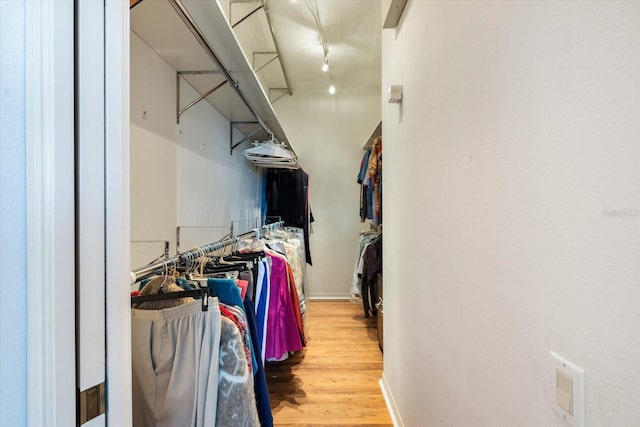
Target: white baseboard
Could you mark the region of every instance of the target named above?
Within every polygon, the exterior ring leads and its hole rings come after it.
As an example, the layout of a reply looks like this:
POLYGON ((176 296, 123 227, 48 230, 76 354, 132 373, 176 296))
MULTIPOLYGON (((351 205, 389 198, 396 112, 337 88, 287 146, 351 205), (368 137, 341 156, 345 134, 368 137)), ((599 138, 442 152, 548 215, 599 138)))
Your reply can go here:
POLYGON ((394 427, 404 427, 404 424, 402 420, 398 409, 395 401, 392 394, 387 382, 384 372, 379 382, 380 387, 387 406, 388 411, 393 423, 394 427))

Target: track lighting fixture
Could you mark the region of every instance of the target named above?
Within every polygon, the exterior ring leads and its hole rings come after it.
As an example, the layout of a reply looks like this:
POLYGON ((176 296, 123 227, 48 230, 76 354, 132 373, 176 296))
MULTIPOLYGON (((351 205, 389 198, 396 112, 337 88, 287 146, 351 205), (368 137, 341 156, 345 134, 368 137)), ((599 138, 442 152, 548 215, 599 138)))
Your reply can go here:
POLYGON ((323 72, 327 72, 329 70, 328 57, 328 46, 323 42, 323 49, 324 53, 323 62, 322 68, 321 68, 323 72))
POLYGON ((323 63, 321 69, 324 72, 328 74, 329 80, 331 84, 328 91, 332 95, 336 93, 336 89, 333 83, 334 79, 331 71, 330 70, 328 58, 329 50, 329 46, 326 41, 323 27, 321 23, 317 0, 307 0, 306 4, 316 24, 318 31, 319 40, 323 50, 323 63))

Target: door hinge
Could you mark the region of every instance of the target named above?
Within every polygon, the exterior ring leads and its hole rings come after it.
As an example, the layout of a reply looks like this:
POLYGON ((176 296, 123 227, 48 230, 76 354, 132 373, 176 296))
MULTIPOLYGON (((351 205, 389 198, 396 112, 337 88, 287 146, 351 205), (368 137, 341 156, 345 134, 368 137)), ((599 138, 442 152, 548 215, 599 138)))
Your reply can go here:
POLYGON ((85 390, 79 393, 79 424, 81 425, 105 413, 105 383, 100 384, 85 390))

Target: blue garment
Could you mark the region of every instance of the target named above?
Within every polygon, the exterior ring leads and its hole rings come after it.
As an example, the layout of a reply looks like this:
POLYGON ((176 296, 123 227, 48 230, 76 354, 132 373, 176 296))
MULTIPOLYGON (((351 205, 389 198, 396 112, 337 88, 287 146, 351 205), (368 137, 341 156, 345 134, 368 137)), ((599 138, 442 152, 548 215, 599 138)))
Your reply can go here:
POLYGON ((357 182, 362 185, 361 192, 361 198, 360 215, 363 221, 366 219, 374 219, 374 195, 373 197, 374 189, 373 181, 367 177, 369 161, 372 149, 370 146, 364 153, 357 179, 357 182))
POLYGON ((373 196, 373 183, 372 181, 371 187, 372 191, 371 192, 371 198, 372 204, 371 209, 372 217, 370 218, 375 225, 379 225, 382 223, 382 219, 380 215, 376 212, 373 201, 374 197, 373 196))
MULTIPOLYGON (((265 371, 263 366, 264 360, 261 360, 257 367, 254 377, 254 389, 259 419, 262 427, 273 427, 273 416, 271 411, 269 395, 265 371)), ((247 314, 247 319, 253 346, 257 354, 262 354, 260 341, 257 328, 257 324, 254 305, 247 294, 244 301, 244 307, 247 314)))
POLYGON ((240 307, 244 312, 244 307, 240 291, 234 279, 218 278, 207 278, 207 286, 211 291, 213 296, 219 297, 220 302, 225 304, 240 307))
POLYGON ((140 281, 138 290, 141 291, 147 283, 148 284, 151 280, 151 278, 146 278, 141 281, 140 281))
POLYGON ((370 148, 365 151, 361 164, 361 167, 358 175, 357 182, 361 184, 363 184, 367 175, 368 166, 371 152, 371 148, 370 148))
POLYGON ((176 284, 178 285, 186 291, 193 290, 196 288, 188 282, 189 281, 183 278, 179 278, 177 279, 176 280, 176 284))
POLYGON ((374 189, 372 185, 367 185, 366 187, 365 185, 366 205, 366 219, 374 219, 374 210, 373 203, 374 195, 373 197, 374 189))
POLYGON ((268 261, 266 259, 260 261, 259 268, 259 278, 262 278, 261 283, 256 284, 257 291, 256 295, 257 297, 256 316, 258 336, 261 344, 261 349, 262 363, 264 364, 266 357, 265 353, 266 345, 266 322, 268 313, 269 295, 270 291, 269 278, 270 274, 268 261))
MULTIPOLYGON (((207 285, 213 296, 216 296, 222 303, 240 308, 244 313, 246 318, 248 318, 244 308, 244 304, 241 297, 241 293, 234 279, 208 278, 207 281, 207 285)), ((254 346, 250 343, 252 361, 254 368, 258 364, 254 348, 254 346)))

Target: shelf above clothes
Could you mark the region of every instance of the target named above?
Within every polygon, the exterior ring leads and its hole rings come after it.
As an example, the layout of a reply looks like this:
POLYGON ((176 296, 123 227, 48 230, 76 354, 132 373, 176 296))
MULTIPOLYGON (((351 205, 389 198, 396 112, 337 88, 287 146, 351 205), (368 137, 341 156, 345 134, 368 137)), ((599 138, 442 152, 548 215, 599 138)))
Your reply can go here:
POLYGON ((253 68, 268 96, 272 104, 287 94, 292 96, 292 90, 272 21, 270 6, 266 0, 228 0, 228 19, 241 46, 247 57, 252 59, 253 68))
MULTIPOLYGON (((191 0, 172 0, 164 1, 142 0, 131 8, 131 29, 177 72, 176 119, 186 112, 188 106, 205 99, 218 111, 242 134, 254 140, 266 140, 274 136, 292 149, 267 96, 249 62, 245 56, 218 2, 191 0), (201 95, 192 102, 180 103, 180 82, 186 82, 201 95)), ((239 143, 230 139, 230 148, 239 143)))
POLYGON ((363 150, 367 150, 368 148, 372 146, 373 142, 377 137, 382 135, 382 121, 380 121, 374 129, 367 140, 363 147, 363 150))

